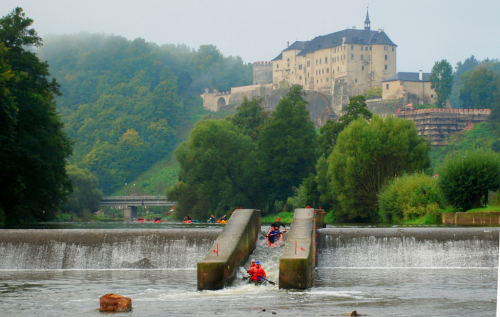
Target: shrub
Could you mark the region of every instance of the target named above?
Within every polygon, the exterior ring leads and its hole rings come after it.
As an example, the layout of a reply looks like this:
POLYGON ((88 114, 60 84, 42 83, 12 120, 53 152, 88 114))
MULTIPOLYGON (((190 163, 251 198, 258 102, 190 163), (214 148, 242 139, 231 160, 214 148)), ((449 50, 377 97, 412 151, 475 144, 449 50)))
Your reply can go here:
POLYGON ((399 178, 395 178, 391 181, 383 188, 379 197, 379 215, 385 222, 394 223, 401 223, 399 222, 414 220, 420 217, 428 215, 435 216, 440 213, 443 203, 443 199, 438 186, 437 180, 422 173, 417 173, 413 174, 406 174, 399 178))
POLYGON ((480 149, 469 151, 461 151, 453 153, 447 157, 438 169, 439 179, 439 185, 446 199, 454 206, 462 210, 467 210, 483 206, 487 202, 488 191, 497 191, 500 187, 500 155, 490 150, 480 149))

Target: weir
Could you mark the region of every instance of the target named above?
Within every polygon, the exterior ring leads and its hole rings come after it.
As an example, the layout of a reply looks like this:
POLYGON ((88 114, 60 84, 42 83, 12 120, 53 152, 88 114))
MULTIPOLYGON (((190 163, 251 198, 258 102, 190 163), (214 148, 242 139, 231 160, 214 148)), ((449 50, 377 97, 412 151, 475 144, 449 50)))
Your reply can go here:
POLYGON ((111 230, 95 229, 61 229, 39 230, 0 230, 0 270, 25 270, 92 269, 149 269, 196 268, 196 263, 200 261, 222 230, 218 229, 115 229, 111 230))
POLYGON ((500 228, 489 228, 330 228, 318 230, 318 268, 392 268, 396 267, 411 268, 491 268, 498 267, 499 251, 499 238, 500 228))
POLYGON ((260 228, 260 211, 252 209, 238 209, 233 212, 232 216, 218 238, 213 244, 211 249, 205 256, 202 261, 198 262, 197 269, 197 284, 198 290, 218 290, 231 283, 234 278, 238 267, 244 263, 255 248, 260 228))
POLYGON ((315 235, 317 223, 323 227, 322 218, 315 218, 315 210, 312 208, 305 208, 294 210, 294 218, 290 228, 284 250, 279 262, 279 287, 285 289, 305 289, 312 286, 314 279, 315 257, 316 252, 315 235))

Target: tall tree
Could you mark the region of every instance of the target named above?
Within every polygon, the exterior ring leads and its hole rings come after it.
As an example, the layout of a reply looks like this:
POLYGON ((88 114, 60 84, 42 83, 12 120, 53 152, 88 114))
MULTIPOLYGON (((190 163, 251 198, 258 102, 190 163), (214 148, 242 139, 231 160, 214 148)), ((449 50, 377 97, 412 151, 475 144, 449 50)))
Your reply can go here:
POLYGON ((313 172, 316 161, 316 134, 313 123, 310 119, 308 111, 306 107, 307 103, 304 99, 305 92, 301 86, 295 84, 280 102, 263 129, 258 141, 259 149, 259 160, 261 168, 261 177, 270 194, 271 208, 275 207, 273 201, 278 200, 286 202, 287 198, 292 196, 292 188, 299 186, 303 179, 313 172))
POLYGON ((431 84, 432 84, 437 95, 437 101, 438 107, 444 108, 449 97, 451 93, 452 86, 454 81, 452 71, 452 67, 446 60, 442 60, 435 63, 432 69, 430 77, 431 84))
POLYGON ((349 125, 339 136, 335 147, 328 159, 329 167, 328 171, 332 184, 331 189, 336 192, 331 196, 337 197, 343 210, 337 213, 340 218, 361 221, 370 221, 376 220, 378 195, 382 188, 389 179, 416 171, 421 171, 429 165, 428 153, 430 146, 423 138, 419 137, 414 123, 403 119, 392 117, 382 118, 375 115, 370 121, 360 118, 349 125))
POLYGON ((254 191, 256 179, 252 177, 255 164, 255 146, 249 137, 244 135, 228 120, 206 120, 198 122, 192 131, 188 142, 181 145, 176 152, 176 157, 181 165, 181 170, 179 174, 179 181, 167 194, 169 198, 178 202, 177 209, 181 212, 190 213, 198 218, 208 216, 211 212, 220 214, 237 207, 257 208, 259 204, 254 191))
POLYGON ((31 26, 34 20, 27 18, 20 7, 0 19, 0 41, 6 49, 1 49, 2 59, 10 68, 15 80, 8 81, 3 90, 7 89, 15 99, 16 107, 13 132, 2 150, 6 154, 2 156, 0 182, 0 207, 3 211, 7 222, 49 220, 58 209, 60 204, 70 193, 71 185, 66 173, 66 159, 71 153, 71 145, 69 139, 62 130, 63 125, 57 112, 54 99, 59 93, 59 86, 55 79, 50 80, 48 64, 39 60, 36 54, 29 50, 30 47, 42 45, 42 40, 31 26))
POLYGON ((319 154, 328 157, 333 149, 336 140, 339 134, 352 122, 361 117, 367 120, 372 119, 372 113, 367 108, 365 97, 361 95, 350 98, 349 104, 345 109, 347 112, 339 118, 338 122, 335 122, 329 118, 324 126, 320 128, 320 136, 318 137, 319 149, 319 154))
POLYGON ((251 137, 254 142, 259 138, 259 134, 265 123, 267 117, 267 113, 262 106, 263 98, 259 97, 253 97, 249 101, 245 96, 241 105, 237 107, 237 113, 230 118, 234 125, 238 127, 242 132, 242 133, 251 137))
POLYGON ((480 67, 471 72, 466 72, 461 77, 464 81, 462 89, 460 93, 460 99, 462 102, 462 106, 466 108, 491 108, 494 101, 494 93, 500 88, 498 85, 498 81, 500 77, 497 73, 484 67, 480 67))

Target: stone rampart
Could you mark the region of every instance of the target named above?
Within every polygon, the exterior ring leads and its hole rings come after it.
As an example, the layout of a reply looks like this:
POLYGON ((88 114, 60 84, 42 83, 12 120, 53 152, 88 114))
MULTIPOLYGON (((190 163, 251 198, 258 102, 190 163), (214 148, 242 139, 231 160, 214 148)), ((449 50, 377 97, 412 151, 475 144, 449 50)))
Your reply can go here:
POLYGON ((237 87, 231 87, 231 104, 241 104, 245 97, 250 100, 253 97, 257 97, 268 98, 271 93, 272 95, 272 84, 262 84, 245 86, 237 87))
POLYGON ((430 108, 432 109, 427 109, 408 111, 402 111, 398 113, 398 116, 405 119, 414 121, 416 125, 419 134, 429 140, 432 146, 440 146, 445 145, 444 140, 451 134, 460 132, 467 128, 471 128, 476 124, 486 121, 491 111, 490 109, 452 109, 430 108))
POLYGON ((261 61, 259 62, 254 62, 253 65, 253 83, 254 85, 261 84, 271 84, 271 87, 273 82, 272 73, 272 62, 268 61, 261 61))
POLYGON ((316 261, 316 241, 315 237, 316 233, 316 223, 315 212, 313 208, 306 208, 302 209, 296 209, 294 213, 294 217, 279 264, 279 287, 283 289, 305 289, 311 287, 314 281, 314 272, 316 261))
POLYGON ((260 211, 252 209, 236 209, 226 226, 202 261, 198 262, 197 267, 197 276, 198 290, 218 290, 231 283, 236 273, 236 269, 243 264, 254 250, 260 229, 260 211))

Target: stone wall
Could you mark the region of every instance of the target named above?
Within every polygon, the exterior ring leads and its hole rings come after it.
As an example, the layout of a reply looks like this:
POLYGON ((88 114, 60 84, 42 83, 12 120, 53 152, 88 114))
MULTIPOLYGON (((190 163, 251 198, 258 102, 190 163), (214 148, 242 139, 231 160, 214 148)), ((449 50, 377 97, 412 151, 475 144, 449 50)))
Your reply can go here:
POLYGON ((405 103, 403 98, 399 98, 401 99, 393 99, 389 100, 383 99, 375 99, 367 100, 367 108, 373 113, 382 114, 380 115, 396 114, 398 110, 398 109, 403 108, 405 103))
POLYGON ((405 119, 414 121, 416 125, 419 134, 429 140, 432 146, 440 146, 445 145, 444 140, 451 134, 460 132, 467 128, 471 128, 476 124, 486 121, 491 111, 490 109, 440 109, 435 108, 431 109, 426 109, 411 111, 403 111, 399 112, 398 116, 405 119))
POLYGON ((268 84, 250 85, 249 86, 233 87, 231 89, 231 104, 241 104, 245 97, 252 100, 252 97, 257 97, 268 98, 271 93, 273 92, 272 87, 272 83, 268 84))

